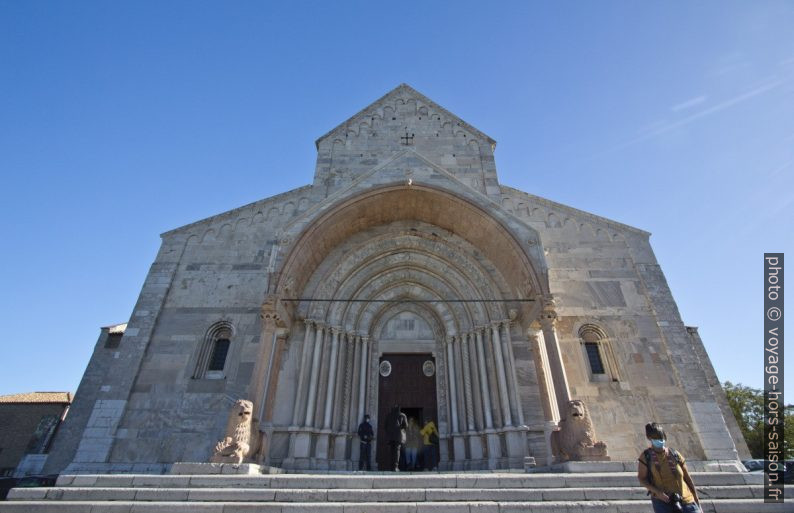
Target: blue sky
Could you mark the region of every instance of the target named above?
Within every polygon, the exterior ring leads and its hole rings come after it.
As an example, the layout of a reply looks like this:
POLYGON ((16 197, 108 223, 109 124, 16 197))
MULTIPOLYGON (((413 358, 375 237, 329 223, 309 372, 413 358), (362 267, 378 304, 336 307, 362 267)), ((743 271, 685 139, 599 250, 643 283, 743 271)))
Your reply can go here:
MULTIPOLYGON (((0 276, 0 321, 6 332, 0 369, 0 394, 37 390, 76 390, 101 326, 127 321, 159 244, 159 233, 311 182, 314 169, 314 140, 400 83, 409 84, 497 140, 496 161, 501 183, 653 232, 652 243, 686 324, 698 326, 721 379, 762 386, 762 253, 794 252, 794 3, 790 2, 427 2, 57 2, 0 0, 0 172, 2 176, 0 276)), ((788 403, 794 398, 791 374, 787 388, 788 403)))

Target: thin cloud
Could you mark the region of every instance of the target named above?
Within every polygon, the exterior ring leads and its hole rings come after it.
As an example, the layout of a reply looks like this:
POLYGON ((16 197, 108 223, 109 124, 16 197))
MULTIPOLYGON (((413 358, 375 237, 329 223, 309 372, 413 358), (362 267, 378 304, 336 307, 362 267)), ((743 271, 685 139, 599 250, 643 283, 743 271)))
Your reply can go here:
POLYGON ((618 144, 613 147, 596 154, 590 158, 595 158, 618 151, 653 138, 663 134, 690 124, 701 119, 726 110, 736 105, 763 94, 778 87, 784 83, 784 80, 775 79, 727 100, 673 122, 665 123, 655 129, 651 130, 625 142, 618 144))
POLYGON ((677 112, 691 108, 701 104, 705 102, 707 98, 704 94, 700 96, 696 97, 683 102, 672 107, 672 111, 677 112))

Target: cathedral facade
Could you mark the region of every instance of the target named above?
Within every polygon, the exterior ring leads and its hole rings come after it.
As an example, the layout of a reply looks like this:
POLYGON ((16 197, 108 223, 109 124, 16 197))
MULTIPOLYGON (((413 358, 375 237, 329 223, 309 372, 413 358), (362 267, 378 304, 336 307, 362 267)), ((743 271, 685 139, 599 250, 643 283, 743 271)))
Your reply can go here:
POLYGON ((251 461, 296 470, 350 470, 358 467, 359 445, 355 432, 365 413, 371 415, 376 431, 376 462, 385 469, 383 420, 394 403, 420 423, 433 419, 439 428, 440 468, 453 470, 522 468, 529 456, 539 465, 552 463, 552 434, 569 415, 571 401, 581 401, 612 460, 633 461, 645 445, 644 423, 662 422, 674 446, 692 460, 731 461, 748 452, 696 329, 684 325, 649 242, 649 233, 508 187, 499 183, 494 160, 495 141, 405 84, 401 85, 316 141, 317 161, 313 183, 162 234, 162 245, 127 324, 104 328, 44 470, 56 472, 162 472, 173 462, 208 461, 216 442, 223 436, 229 410, 237 399, 251 400, 258 440, 251 461))

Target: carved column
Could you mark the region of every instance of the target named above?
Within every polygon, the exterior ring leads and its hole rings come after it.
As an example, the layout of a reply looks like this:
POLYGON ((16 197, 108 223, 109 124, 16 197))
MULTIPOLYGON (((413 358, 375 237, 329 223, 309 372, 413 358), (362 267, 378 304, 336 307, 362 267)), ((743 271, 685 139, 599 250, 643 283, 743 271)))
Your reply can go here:
POLYGON ((558 407, 562 411, 566 406, 570 400, 570 395, 567 377, 557 336, 555 327, 557 316, 553 299, 547 298, 544 302, 544 306, 540 321, 542 327, 548 355, 558 407))
POLYGON ((557 423, 559 420, 559 412, 547 354, 543 332, 539 323, 535 321, 526 332, 531 346, 537 377, 543 411, 546 421, 557 423))
POLYGON ((274 369, 279 369, 278 365, 274 365, 274 360, 277 356, 276 329, 281 328, 286 328, 285 323, 286 317, 278 297, 270 296, 262 306, 260 316, 262 320, 262 328, 259 351, 249 386, 249 391, 257 420, 262 421, 265 411, 265 391, 267 384, 271 382, 271 378, 278 378, 268 373, 274 369))
POLYGON ((305 404, 306 387, 306 383, 308 368, 310 364, 310 359, 312 352, 312 342, 314 334, 314 322, 306 318, 305 323, 305 330, 300 367, 294 406, 294 410, 292 424, 294 426, 298 426, 298 424, 304 416, 304 410, 302 409, 305 404))
POLYGON ((463 380, 463 386, 465 402, 467 431, 473 431, 475 428, 473 402, 471 385, 470 356, 468 342, 470 334, 464 334, 462 337, 460 347, 461 347, 463 380))
POLYGON ((334 401, 334 393, 336 389, 336 377, 339 336, 340 331, 339 328, 330 328, 332 334, 332 338, 330 359, 328 363, 329 367, 326 393, 325 400, 325 407, 323 429, 331 429, 331 417, 334 401))
POLYGON ((446 359, 449 394, 449 400, 451 411, 451 417, 452 433, 458 433, 457 400, 457 390, 455 378, 454 359, 454 351, 453 347, 454 337, 446 337, 446 359))
POLYGON ((361 351, 360 356, 361 360, 360 365, 359 390, 358 407, 358 414, 357 421, 360 422, 363 418, 365 411, 365 404, 366 392, 367 376, 369 336, 360 336, 359 339, 361 346, 361 351))
POLYGON ((478 360, 479 374, 480 390, 486 429, 493 429, 493 422, 487 373, 484 348, 483 347, 483 327, 478 327, 475 332, 476 338, 477 360, 478 360))
POLYGON ((325 328, 318 323, 316 331, 315 345, 313 354, 306 411, 305 420, 305 426, 309 427, 313 426, 317 392, 321 361, 321 355, 324 338, 325 328))
POLYGON ((491 324, 492 339, 491 337, 495 363, 497 368, 497 382, 502 413, 503 426, 511 426, 512 422, 507 385, 507 379, 504 364, 504 360, 500 338, 500 322, 495 322, 491 324))
POLYGON ((502 324, 504 328, 504 337, 502 338, 503 352, 508 382, 509 397, 511 405, 511 410, 514 414, 517 425, 524 425, 523 409, 521 404, 515 367, 515 361, 513 351, 510 328, 510 320, 505 320, 502 324))
POLYGON ((272 420, 273 410, 278 384, 278 372, 274 371, 279 368, 283 353, 286 346, 286 341, 289 335, 289 331, 285 328, 277 328, 275 332, 275 348, 272 354, 268 368, 268 379, 266 382, 264 394, 264 407, 263 422, 269 422, 272 420))

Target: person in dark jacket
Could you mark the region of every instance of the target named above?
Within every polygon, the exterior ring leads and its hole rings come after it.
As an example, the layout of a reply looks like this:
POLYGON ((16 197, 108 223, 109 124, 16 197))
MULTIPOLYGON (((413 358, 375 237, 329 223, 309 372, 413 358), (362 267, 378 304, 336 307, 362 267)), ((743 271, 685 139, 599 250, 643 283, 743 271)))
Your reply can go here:
POLYGON ((392 458, 392 467, 394 471, 399 471, 399 467, 401 448, 406 442, 407 416, 400 411, 399 405, 395 404, 392 409, 386 417, 385 422, 385 430, 390 454, 392 458))
POLYGON ((370 423, 370 416, 365 414, 364 419, 359 425, 357 434, 358 434, 360 441, 360 449, 359 470, 364 470, 365 466, 367 471, 371 471, 371 443, 374 438, 374 433, 373 428, 370 423))

